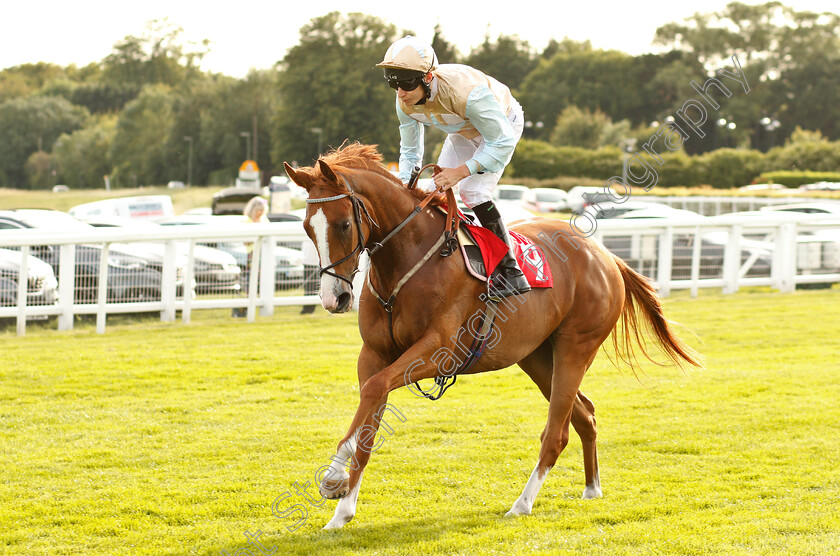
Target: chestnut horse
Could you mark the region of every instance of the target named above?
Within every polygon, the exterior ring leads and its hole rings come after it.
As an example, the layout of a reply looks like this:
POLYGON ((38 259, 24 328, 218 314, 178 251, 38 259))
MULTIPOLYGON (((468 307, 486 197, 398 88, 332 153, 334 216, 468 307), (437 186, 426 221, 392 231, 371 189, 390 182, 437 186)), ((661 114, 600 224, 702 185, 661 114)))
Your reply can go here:
MULTIPOLYGON (((427 206, 413 214, 424 194, 408 189, 385 169, 375 146, 356 144, 345 145, 318 160, 317 166, 295 169, 286 164, 287 175, 308 192, 305 230, 318 249, 321 268, 320 296, 323 307, 332 313, 344 313, 353 306, 352 277, 358 269, 359 256, 365 249, 370 251, 369 282, 360 294, 359 325, 363 343, 357 365, 360 394, 358 409, 319 488, 325 498, 341 498, 327 529, 342 527, 354 517, 360 484, 390 392, 420 380, 451 374, 451 369, 441 367, 441 353, 464 354, 462 332, 476 327, 467 320, 485 309, 487 285, 468 275, 461 255, 443 257, 438 253, 447 215, 427 206), (390 308, 379 301, 391 299, 390 308)), ((640 316, 647 320, 660 349, 676 365, 699 365, 695 353, 670 331, 652 285, 596 241, 575 236, 566 221, 535 218, 512 227, 538 244, 547 256, 554 282, 551 288, 533 288, 529 293, 499 301, 493 343, 467 372, 478 373, 520 365, 550 403, 536 467, 508 515, 529 514, 540 487, 568 441, 570 422, 582 439, 586 483, 583 498, 601 496, 595 438, 594 406, 578 389, 601 344, 616 330, 612 340, 618 355, 635 367, 634 344, 650 359, 642 341, 640 316)))

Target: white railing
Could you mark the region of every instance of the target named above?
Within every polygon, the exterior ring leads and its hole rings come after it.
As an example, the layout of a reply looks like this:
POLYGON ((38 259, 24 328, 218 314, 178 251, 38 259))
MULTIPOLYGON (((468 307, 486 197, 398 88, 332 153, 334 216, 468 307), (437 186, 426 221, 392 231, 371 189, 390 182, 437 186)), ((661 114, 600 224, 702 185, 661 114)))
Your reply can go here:
POLYGON ((0 235, 0 248, 20 250, 21 263, 17 278, 16 307, 0 307, 0 318, 16 318, 18 334, 24 334, 27 318, 57 316, 59 331, 72 329, 75 315, 95 314, 97 332, 104 333, 108 314, 160 311, 162 321, 174 321, 179 310, 184 322, 189 322, 192 310, 218 308, 247 308, 247 321, 253 321, 258 308, 262 316, 270 316, 276 306, 315 304, 320 303, 317 295, 297 295, 275 296, 276 259, 274 255, 277 242, 299 243, 307 239, 300 222, 284 222, 218 227, 203 225, 161 227, 159 231, 137 230, 126 228, 98 228, 82 232, 62 233, 33 230, 5 231, 0 235), (252 269, 248 277, 247 295, 228 295, 205 299, 194 297, 195 249, 196 243, 235 242, 253 242, 252 269), (115 302, 109 300, 109 254, 112 246, 127 246, 162 242, 165 246, 160 282, 160 299, 134 302, 115 302), (39 305, 27 305, 28 257, 44 246, 59 250, 58 302, 39 305), (99 255, 98 276, 91 282, 96 284, 95 302, 77 303, 76 252, 80 245, 97 246, 99 255), (186 242, 187 248, 177 247, 186 242), (182 291, 178 294, 179 282, 182 291))
MULTIPOLYGON (((319 304, 318 295, 303 295, 300 287, 291 295, 276 295, 276 243, 303 242, 306 237, 299 222, 260 224, 245 224, 222 228, 204 225, 163 227, 153 231, 124 228, 101 228, 69 234, 47 233, 31 230, 0 233, 0 248, 19 250, 21 263, 17 282, 16 305, 0 307, 0 318, 16 319, 18 334, 24 334, 27 318, 56 316, 59 331, 72 329, 75 315, 95 314, 97 332, 104 333, 108 314, 134 312, 160 312, 162 321, 175 321, 180 310, 183 322, 189 322, 193 310, 227 308, 247 308, 247 321, 253 321, 259 308, 260 315, 269 317, 277 306, 319 304), (153 242, 165 244, 159 299, 131 302, 115 302, 108 297, 108 251, 122 245, 153 242), (195 245, 222 241, 254 242, 251 269, 247 293, 195 297, 192 290, 196 270, 195 245), (27 304, 28 273, 26 261, 43 246, 59 249, 58 300, 47 304, 27 304), (75 260, 79 247, 94 245, 101 249, 95 295, 85 303, 76 302, 75 260), (186 262, 180 270, 185 250, 186 262)), ((732 293, 744 286, 768 286, 783 291, 792 291, 798 284, 829 284, 840 281, 840 221, 837 217, 771 212, 751 217, 735 215, 692 219, 626 219, 598 220, 594 236, 641 273, 653 279, 663 297, 678 289, 689 289, 694 296, 700 288, 722 288, 723 293, 732 293)), ((574 244, 558 237, 553 241, 558 250, 571 250, 574 244)), ((358 273, 354 289, 358 294, 363 276, 358 273)))
POLYGON ((722 288, 723 293, 733 293, 743 286, 769 286, 784 292, 792 291, 798 284, 830 284, 840 281, 840 219, 836 216, 774 212, 754 216, 724 215, 708 218, 612 219, 598 220, 594 236, 638 271, 655 281, 661 295, 666 296, 675 289, 690 289, 693 296, 699 288, 722 288))

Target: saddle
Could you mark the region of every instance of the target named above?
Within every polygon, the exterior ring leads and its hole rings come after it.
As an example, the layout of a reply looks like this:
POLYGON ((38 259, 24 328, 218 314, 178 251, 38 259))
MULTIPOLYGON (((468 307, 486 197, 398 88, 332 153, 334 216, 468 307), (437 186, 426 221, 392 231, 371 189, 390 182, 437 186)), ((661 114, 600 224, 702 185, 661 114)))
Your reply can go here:
MULTIPOLYGON (((508 246, 492 232, 474 223, 458 209, 457 214, 460 225, 456 226, 458 245, 468 272, 473 278, 486 283, 501 260, 508 251, 508 246)), ((553 286, 553 277, 543 249, 525 236, 512 230, 507 231, 514 242, 514 256, 532 288, 549 288, 553 286)), ((443 204, 437 207, 441 212, 448 213, 448 206, 443 204)))

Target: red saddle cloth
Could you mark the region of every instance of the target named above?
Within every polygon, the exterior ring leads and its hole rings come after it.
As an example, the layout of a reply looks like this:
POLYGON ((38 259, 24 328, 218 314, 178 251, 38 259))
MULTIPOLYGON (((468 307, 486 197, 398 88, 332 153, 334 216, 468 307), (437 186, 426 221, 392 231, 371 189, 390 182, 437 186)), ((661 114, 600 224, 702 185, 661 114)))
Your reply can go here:
MULTIPOLYGON (((532 288, 550 288, 553 284, 553 280, 550 267, 542 249, 528 238, 514 231, 508 231, 514 242, 514 251, 518 263, 532 288)), ((490 275, 508 251, 507 245, 492 232, 480 226, 470 224, 466 221, 461 224, 467 229, 481 252, 482 257, 487 274, 490 275)))

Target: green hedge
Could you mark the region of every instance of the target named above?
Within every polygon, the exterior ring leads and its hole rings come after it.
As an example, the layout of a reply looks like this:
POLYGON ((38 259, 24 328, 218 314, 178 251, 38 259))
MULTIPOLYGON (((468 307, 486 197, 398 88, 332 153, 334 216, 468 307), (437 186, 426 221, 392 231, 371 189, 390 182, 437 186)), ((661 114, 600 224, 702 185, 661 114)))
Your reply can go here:
POLYGON ((790 187, 797 187, 801 185, 824 181, 829 182, 840 182, 840 172, 817 172, 805 171, 801 172, 793 171, 777 171, 773 172, 765 172, 759 175, 756 181, 758 183, 775 183, 784 185, 790 187))
MULTIPOLYGON (((641 148, 637 152, 658 174, 657 187, 710 185, 719 188, 727 188, 769 180, 791 186, 820 181, 840 181, 840 142, 814 141, 777 147, 766 153, 745 149, 720 149, 699 155, 690 156, 681 151, 661 153, 662 163, 658 163, 641 148)), ((547 180, 563 176, 573 176, 603 181, 622 174, 623 155, 615 146, 596 149, 556 146, 541 141, 521 140, 505 177, 547 180)))

